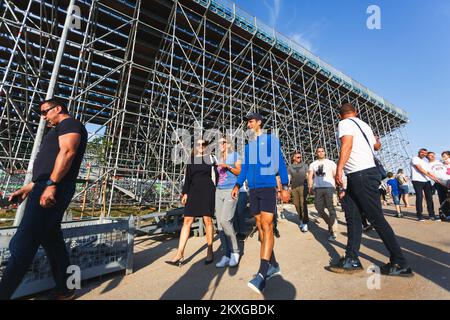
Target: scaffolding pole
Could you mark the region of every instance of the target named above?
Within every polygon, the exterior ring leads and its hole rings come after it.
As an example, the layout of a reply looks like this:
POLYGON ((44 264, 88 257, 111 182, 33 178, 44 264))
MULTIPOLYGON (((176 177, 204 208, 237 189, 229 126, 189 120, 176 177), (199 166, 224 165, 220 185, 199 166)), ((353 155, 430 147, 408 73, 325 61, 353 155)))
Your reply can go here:
MULTIPOLYGON (((67 11, 64 27, 61 36, 55 60, 49 85, 45 99, 49 99, 53 98, 54 93, 60 67, 69 30, 72 23, 72 15, 74 8, 75 0, 70 0, 70 2, 67 11)), ((35 160, 41 144, 47 122, 41 117, 32 150, 24 182, 24 186, 30 183, 32 179, 32 174, 35 160)), ((18 226, 22 219, 27 202, 26 198, 17 209, 14 222, 14 226, 18 226)))

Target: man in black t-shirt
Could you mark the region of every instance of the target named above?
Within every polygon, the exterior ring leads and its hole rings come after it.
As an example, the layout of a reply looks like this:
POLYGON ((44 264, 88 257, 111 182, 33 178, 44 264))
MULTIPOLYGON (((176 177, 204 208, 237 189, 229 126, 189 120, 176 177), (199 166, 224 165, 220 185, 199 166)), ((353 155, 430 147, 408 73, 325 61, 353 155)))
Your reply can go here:
POLYGON ((83 124, 69 115, 66 107, 56 100, 52 99, 40 103, 40 112, 42 116, 48 123, 49 130, 43 139, 38 153, 34 163, 32 181, 11 195, 9 201, 22 201, 28 198, 24 214, 19 226, 9 245, 11 255, 0 283, 0 299, 10 299, 18 287, 32 262, 40 244, 44 248, 49 262, 56 285, 54 299, 69 299, 74 297, 74 290, 67 287, 67 269, 70 265, 68 253, 61 229, 61 222, 65 211, 70 203, 75 191, 75 184, 87 143, 87 132, 83 124))

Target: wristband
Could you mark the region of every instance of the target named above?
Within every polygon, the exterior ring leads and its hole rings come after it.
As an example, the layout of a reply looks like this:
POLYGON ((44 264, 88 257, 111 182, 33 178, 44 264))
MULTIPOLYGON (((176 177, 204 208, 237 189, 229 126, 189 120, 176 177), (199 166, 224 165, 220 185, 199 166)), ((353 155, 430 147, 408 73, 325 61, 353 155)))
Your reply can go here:
POLYGON ((57 183, 53 181, 50 179, 49 178, 46 182, 46 186, 56 186, 57 184, 57 183))

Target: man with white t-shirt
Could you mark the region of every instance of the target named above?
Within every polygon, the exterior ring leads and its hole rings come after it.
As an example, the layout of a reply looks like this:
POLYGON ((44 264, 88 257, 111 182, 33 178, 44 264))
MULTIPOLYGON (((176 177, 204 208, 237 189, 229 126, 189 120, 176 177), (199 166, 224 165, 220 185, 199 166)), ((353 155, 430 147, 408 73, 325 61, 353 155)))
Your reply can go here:
POLYGON ((374 135, 370 127, 363 121, 357 118, 356 110, 351 104, 347 103, 341 106, 340 113, 341 119, 338 130, 341 144, 339 161, 337 166, 336 183, 339 187, 343 187, 343 170, 347 178, 347 196, 348 208, 345 212, 347 227, 348 238, 345 255, 338 263, 329 267, 330 271, 338 273, 351 273, 363 271, 363 268, 358 258, 362 235, 362 216, 363 212, 380 237, 390 254, 390 262, 379 268, 382 274, 394 276, 412 277, 413 273, 404 256, 392 229, 384 217, 378 188, 381 180, 381 174, 375 163, 374 150, 381 150, 381 142, 374 135))
POLYGON ((425 194, 426 204, 427 202, 427 208, 430 220, 434 221, 436 220, 434 206, 432 196, 432 188, 431 181, 436 180, 435 176, 430 172, 429 168, 429 164, 426 158, 428 153, 427 149, 423 148, 418 151, 418 156, 413 158, 411 162, 412 182, 415 191, 416 199, 416 209, 418 221, 425 221, 422 214, 423 210, 423 194, 425 194))
POLYGON ((336 240, 337 230, 337 222, 336 211, 333 202, 333 196, 335 192, 335 186, 336 164, 332 161, 326 158, 325 149, 321 147, 316 149, 316 154, 317 160, 310 164, 308 172, 308 183, 309 193, 314 195, 314 201, 315 207, 321 217, 324 219, 328 226, 329 232, 329 236, 328 240, 332 241, 336 240), (329 215, 325 212, 325 208, 328 208, 329 215))

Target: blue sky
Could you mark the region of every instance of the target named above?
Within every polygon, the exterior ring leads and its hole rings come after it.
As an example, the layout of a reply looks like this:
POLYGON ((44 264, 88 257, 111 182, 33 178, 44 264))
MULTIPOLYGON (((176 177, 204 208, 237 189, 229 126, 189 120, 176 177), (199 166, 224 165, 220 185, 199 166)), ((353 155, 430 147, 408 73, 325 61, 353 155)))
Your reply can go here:
POLYGON ((408 112, 410 120, 407 130, 413 153, 423 146, 438 153, 444 150, 450 150, 450 139, 447 133, 450 123, 450 0, 371 0, 235 0, 237 6, 269 25, 273 25, 280 32, 292 38, 332 65, 386 99, 408 112), (381 10, 381 30, 369 30, 365 24, 369 16, 366 12, 369 5, 378 5, 381 10))

